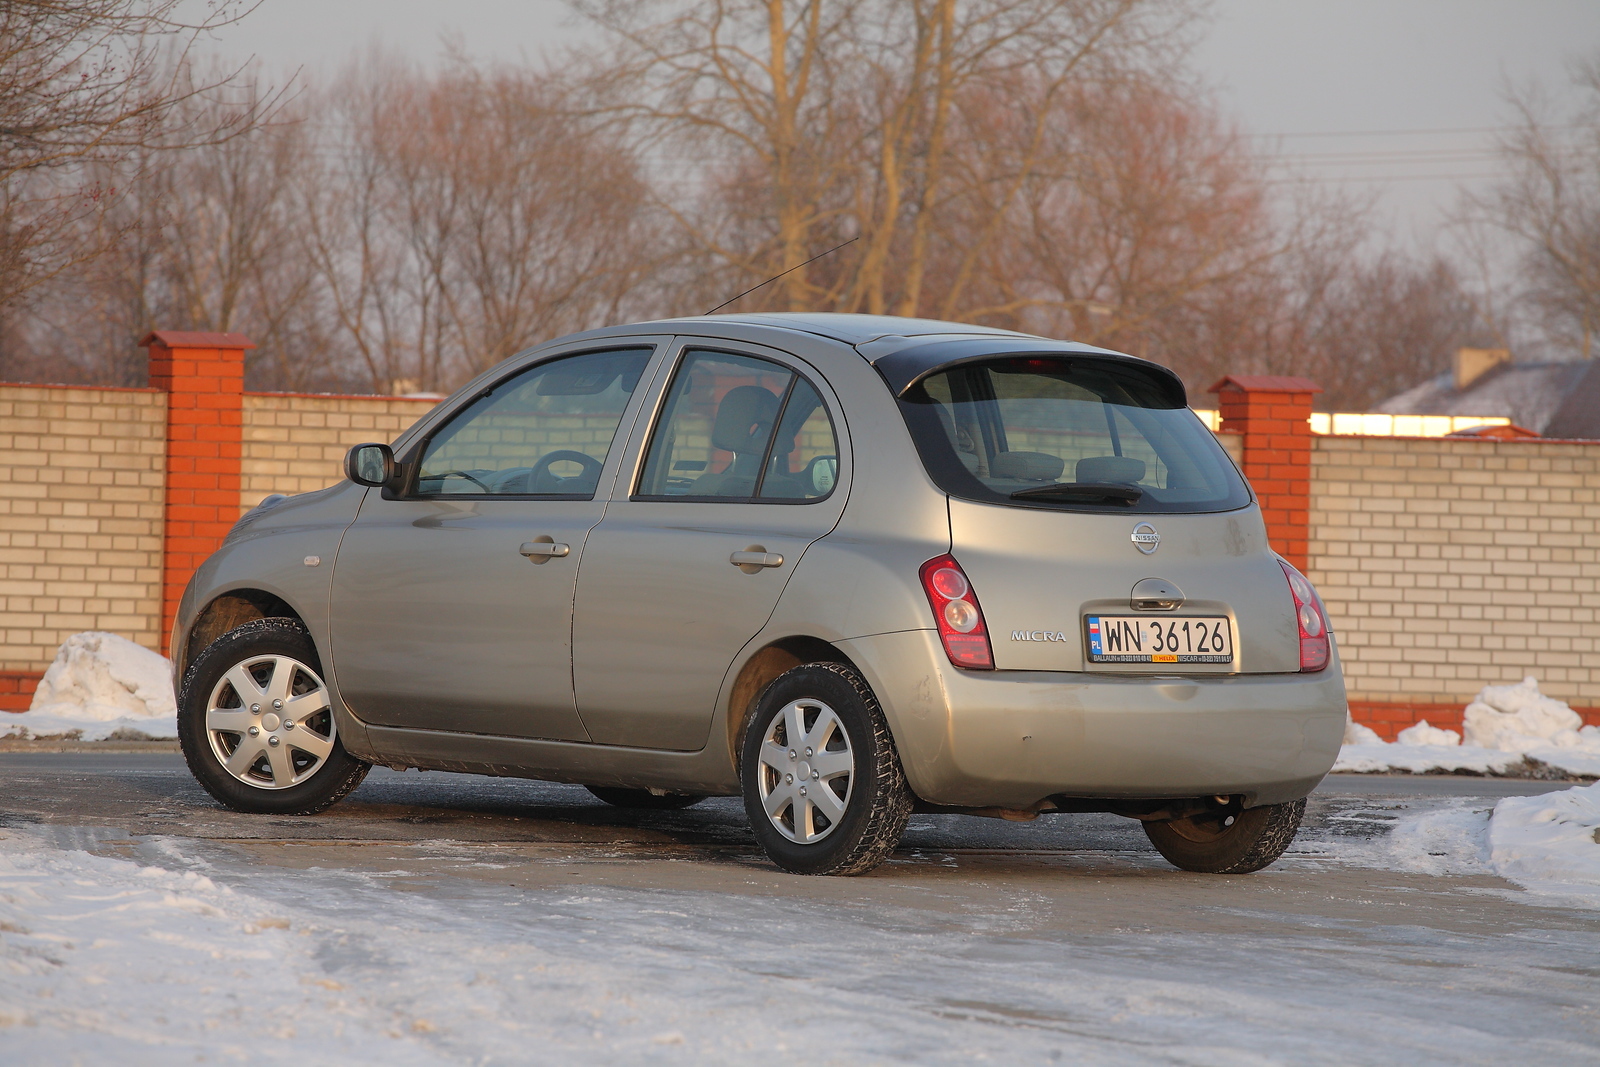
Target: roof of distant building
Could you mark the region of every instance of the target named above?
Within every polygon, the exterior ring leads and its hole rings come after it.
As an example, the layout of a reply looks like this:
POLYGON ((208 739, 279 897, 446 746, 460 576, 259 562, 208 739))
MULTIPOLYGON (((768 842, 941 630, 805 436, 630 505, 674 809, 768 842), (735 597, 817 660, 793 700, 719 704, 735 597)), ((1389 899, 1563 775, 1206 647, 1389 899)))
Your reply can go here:
POLYGON ((1600 439, 1600 360, 1568 362, 1503 363, 1481 374, 1462 388, 1457 388, 1455 372, 1445 372, 1374 406, 1374 411, 1387 414, 1505 416, 1518 426, 1531 429, 1546 437, 1577 439, 1600 439))

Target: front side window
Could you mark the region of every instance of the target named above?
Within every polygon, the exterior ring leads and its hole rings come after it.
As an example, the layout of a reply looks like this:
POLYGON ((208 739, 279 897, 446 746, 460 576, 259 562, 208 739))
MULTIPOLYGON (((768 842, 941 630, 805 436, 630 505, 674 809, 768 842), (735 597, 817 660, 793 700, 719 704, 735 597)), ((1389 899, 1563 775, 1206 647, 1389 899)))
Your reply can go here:
POLYGON ((789 369, 768 360, 717 352, 687 351, 671 387, 651 441, 636 499, 803 503, 829 496, 838 474, 838 450, 831 418, 815 387, 789 369))
POLYGON ((1250 491, 1212 434, 1153 373, 1124 363, 1081 358, 1010 357, 960 366, 930 375, 907 391, 900 404, 927 469, 942 490, 966 499, 1016 506, 1153 513, 1214 512, 1247 506, 1250 491))
POLYGON ((465 407, 427 442, 420 464, 414 491, 420 496, 526 496, 575 499, 592 498, 622 415, 651 355, 651 349, 639 348, 586 353, 541 363, 497 385, 465 407))

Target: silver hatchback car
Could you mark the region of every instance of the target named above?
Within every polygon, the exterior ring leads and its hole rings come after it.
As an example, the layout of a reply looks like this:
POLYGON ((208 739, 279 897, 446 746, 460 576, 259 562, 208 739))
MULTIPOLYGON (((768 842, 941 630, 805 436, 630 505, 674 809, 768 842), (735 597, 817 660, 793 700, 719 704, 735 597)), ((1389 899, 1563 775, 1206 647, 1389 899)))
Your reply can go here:
POLYGON ((1271 864, 1294 838, 1308 794, 1333 765, 1347 711, 1326 612, 1308 581, 1271 550, 1251 489, 1188 404, 1180 379, 1159 364, 1093 347, 956 323, 858 315, 772 314, 687 318, 602 329, 545 343, 482 374, 393 442, 352 448, 341 485, 266 502, 246 514, 188 585, 173 631, 183 749, 194 775, 223 805, 253 813, 310 814, 348 794, 373 764, 579 782, 604 801, 631 808, 678 808, 712 795, 742 795, 756 836, 774 862, 795 873, 857 874, 888 857, 914 810, 1030 820, 1047 813, 1110 812, 1140 820, 1158 851, 1184 870, 1243 873, 1271 864))

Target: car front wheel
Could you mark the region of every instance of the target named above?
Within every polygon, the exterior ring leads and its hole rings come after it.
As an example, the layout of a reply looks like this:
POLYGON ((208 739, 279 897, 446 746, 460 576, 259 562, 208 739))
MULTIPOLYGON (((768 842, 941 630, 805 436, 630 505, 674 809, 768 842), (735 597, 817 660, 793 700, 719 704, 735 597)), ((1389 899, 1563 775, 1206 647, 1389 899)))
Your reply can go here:
POLYGON ((1215 809, 1181 819, 1143 822, 1148 839, 1169 862, 1183 870, 1202 873, 1241 874, 1263 869, 1278 859, 1294 839, 1302 819, 1306 803, 1303 798, 1294 802, 1237 810, 1231 805, 1218 804, 1215 809))
POLYGON ((296 619, 266 618, 249 622, 223 635, 200 653, 186 674, 179 699, 178 732, 183 752, 193 775, 214 798, 232 810, 262 814, 313 814, 330 806, 358 786, 371 766, 349 755, 340 742, 317 651, 310 636, 296 619))
POLYGON ((850 667, 832 662, 797 666, 774 680, 763 693, 743 738, 741 770, 745 806, 756 837, 774 863, 793 873, 847 875, 864 874, 885 861, 901 838, 912 811, 913 798, 880 707, 866 682, 850 667))

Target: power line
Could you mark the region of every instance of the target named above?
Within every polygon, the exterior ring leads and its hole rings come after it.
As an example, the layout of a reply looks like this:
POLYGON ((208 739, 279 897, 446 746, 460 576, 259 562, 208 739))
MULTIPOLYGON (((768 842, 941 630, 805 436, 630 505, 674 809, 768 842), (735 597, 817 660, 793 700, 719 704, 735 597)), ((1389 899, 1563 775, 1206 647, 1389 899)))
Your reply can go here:
MULTIPOLYGON (((1525 130, 1525 126, 1491 126, 1487 127, 1432 128, 1400 130, 1336 131, 1315 131, 1292 133, 1248 134, 1253 139, 1357 137, 1408 136, 1423 136, 1498 133, 1525 130)), ((1559 124, 1540 127, 1547 130, 1567 130, 1583 128, 1582 124, 1559 124)))

